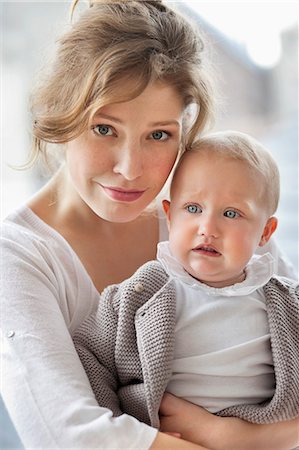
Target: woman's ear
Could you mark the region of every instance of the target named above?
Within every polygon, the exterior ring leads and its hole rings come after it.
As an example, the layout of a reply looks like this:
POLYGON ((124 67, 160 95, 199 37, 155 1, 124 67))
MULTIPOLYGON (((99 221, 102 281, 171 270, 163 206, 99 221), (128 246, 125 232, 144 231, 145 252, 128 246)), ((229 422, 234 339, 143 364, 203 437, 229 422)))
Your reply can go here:
POLYGON ((275 231, 277 227, 278 222, 277 218, 273 216, 268 219, 263 231, 259 244, 260 247, 264 246, 269 240, 271 236, 275 231))
POLYGON ((163 200, 162 203, 165 214, 167 218, 167 223, 169 229, 170 217, 170 201, 166 200, 163 200))

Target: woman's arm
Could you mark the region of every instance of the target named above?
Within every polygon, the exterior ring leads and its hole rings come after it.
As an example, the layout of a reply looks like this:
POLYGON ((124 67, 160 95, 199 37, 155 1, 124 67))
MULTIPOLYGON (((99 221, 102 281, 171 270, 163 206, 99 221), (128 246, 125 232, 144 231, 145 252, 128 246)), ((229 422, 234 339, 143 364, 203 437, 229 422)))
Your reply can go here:
POLYGON ((67 322, 72 322, 72 315, 67 307, 61 300, 70 286, 65 286, 63 279, 63 272, 59 266, 59 257, 56 261, 48 247, 36 239, 30 240, 26 234, 23 239, 19 236, 12 239, 8 234, 3 233, 1 245, 2 254, 1 263, 2 287, 1 298, 1 331, 2 393, 5 403, 25 448, 62 449, 123 449, 138 450, 142 449, 161 450, 206 450, 201 446, 181 440, 150 427, 125 414, 115 418, 109 409, 100 407, 95 399, 87 377, 76 352, 67 326, 67 322))
MULTIPOLYGON (((1 251, 1 326, 2 330, 1 361, 1 393, 9 413, 25 448, 62 449, 120 449, 125 448, 138 450, 142 448, 149 449, 157 435, 157 431, 127 415, 114 418, 108 408, 101 408, 96 401, 87 377, 76 352, 68 328, 73 323, 75 315, 80 313, 80 304, 88 301, 88 296, 83 295, 82 287, 76 278, 66 286, 65 279, 68 275, 60 268, 61 258, 54 258, 53 251, 37 238, 31 239, 26 232, 23 237, 5 231, 2 235, 1 251), (68 301, 74 297, 75 311, 71 312, 68 301), (74 296, 70 297, 69 292, 73 287, 75 291, 74 296)), ((70 271, 76 273, 75 268, 70 267, 70 271)))
POLYGON ((195 443, 205 446, 214 450, 230 450, 234 449, 243 450, 263 450, 267 449, 276 450, 289 450, 294 448, 299 445, 299 417, 291 421, 287 421, 274 424, 259 425, 250 423, 237 418, 224 418, 216 416, 193 404, 166 393, 161 404, 160 412, 161 416, 161 430, 166 432, 173 431, 181 433, 182 438, 195 443))
POLYGON ((214 450, 223 450, 235 448, 239 450, 263 450, 267 449, 276 450, 289 450, 293 449, 299 445, 299 417, 291 421, 286 421, 273 424, 265 424, 261 425, 257 424, 253 424, 236 418, 221 418, 221 422, 219 428, 218 443, 214 450))
POLYGON ((151 447, 150 446, 150 450, 184 450, 208 450, 208 449, 199 445, 180 439, 175 438, 164 433, 159 432, 151 447))

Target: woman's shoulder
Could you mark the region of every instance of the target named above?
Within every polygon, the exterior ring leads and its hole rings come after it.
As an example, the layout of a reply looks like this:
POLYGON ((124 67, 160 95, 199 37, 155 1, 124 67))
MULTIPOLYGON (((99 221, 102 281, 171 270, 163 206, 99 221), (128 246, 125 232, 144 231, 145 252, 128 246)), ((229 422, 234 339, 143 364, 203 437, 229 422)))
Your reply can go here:
POLYGON ((39 259, 50 264, 54 267, 56 261, 59 267, 63 267, 71 273, 71 267, 77 273, 81 271, 85 271, 84 267, 75 252, 65 238, 58 232, 41 219, 26 205, 22 206, 10 213, 1 223, 1 248, 2 252, 10 254, 15 254, 22 259, 22 256, 29 258, 37 263, 39 259))
POLYGON ((18 288, 11 292, 11 283, 13 279, 17 280, 17 286, 22 286, 29 295, 35 295, 44 301, 48 298, 56 299, 67 321, 80 322, 82 317, 91 311, 95 306, 99 296, 90 278, 80 260, 67 242, 61 235, 46 224, 26 206, 22 206, 7 216, 1 225, 1 269, 3 285, 7 298, 18 297, 18 288))
POLYGON ((20 207, 8 214, 8 216, 1 222, 1 250, 5 252, 7 250, 13 253, 17 252, 20 256, 23 252, 28 253, 29 251, 36 256, 40 252, 43 259, 50 257, 54 257, 56 252, 68 254, 71 250, 62 236, 44 222, 26 205, 21 205, 20 207))
POLYGON ((1 228, 6 231, 11 232, 15 230, 18 234, 21 233, 40 235, 46 234, 47 225, 24 203, 17 208, 8 213, 8 215, 2 220, 1 224, 1 228))

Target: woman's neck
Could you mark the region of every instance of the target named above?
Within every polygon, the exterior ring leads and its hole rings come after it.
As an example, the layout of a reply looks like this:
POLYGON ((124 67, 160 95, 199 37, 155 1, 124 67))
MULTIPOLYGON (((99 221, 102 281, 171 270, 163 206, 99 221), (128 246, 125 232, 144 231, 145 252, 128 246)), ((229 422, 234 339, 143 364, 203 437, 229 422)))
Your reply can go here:
POLYGON ((81 261, 91 278, 96 288, 100 291, 109 284, 118 283, 131 276, 142 264, 156 257, 156 247, 159 240, 159 224, 155 211, 140 216, 131 222, 119 223, 109 222, 96 215, 85 203, 67 181, 62 168, 31 200, 28 205, 42 220, 63 236, 73 249, 81 261))

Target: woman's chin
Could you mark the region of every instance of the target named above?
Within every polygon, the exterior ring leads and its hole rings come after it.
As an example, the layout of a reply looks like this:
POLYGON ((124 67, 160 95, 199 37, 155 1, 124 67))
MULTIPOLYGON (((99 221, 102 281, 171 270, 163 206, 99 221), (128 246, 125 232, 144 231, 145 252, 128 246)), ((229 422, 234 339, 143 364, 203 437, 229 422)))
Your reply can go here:
POLYGON ((125 223, 133 221, 139 217, 142 213, 144 210, 144 208, 141 209, 137 208, 133 210, 124 209, 126 210, 110 211, 102 211, 98 213, 98 216, 102 218, 103 220, 114 223, 125 223))

